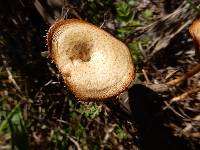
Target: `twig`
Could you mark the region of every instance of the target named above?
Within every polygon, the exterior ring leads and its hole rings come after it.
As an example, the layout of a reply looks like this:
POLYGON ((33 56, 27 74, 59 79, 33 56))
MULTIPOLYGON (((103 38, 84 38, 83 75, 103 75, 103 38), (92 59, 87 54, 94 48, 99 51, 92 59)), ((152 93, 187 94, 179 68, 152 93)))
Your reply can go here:
POLYGON ((142 70, 143 74, 148 85, 150 82, 150 81, 147 75, 145 70, 143 68, 142 70))
POLYGON ((69 125, 71 124, 66 121, 59 119, 55 120, 58 121, 60 123, 67 124, 65 125, 69 125))
POLYGON ((61 15, 63 19, 67 19, 68 16, 66 15, 70 14, 74 15, 76 18, 81 19, 82 19, 80 15, 79 15, 75 9, 75 7, 70 4, 68 0, 64 0, 63 2, 62 11, 61 15))
POLYGON ((107 141, 109 138, 111 132, 115 129, 116 125, 117 124, 113 124, 106 132, 105 137, 104 135, 103 143, 107 143, 107 141))
POLYGON ((11 81, 15 88, 18 92, 22 93, 22 92, 19 86, 13 77, 13 76, 8 66, 8 64, 6 60, 4 55, 2 54, 1 53, 1 57, 3 61, 3 64, 7 72, 9 81, 11 81))
POLYGON ((11 149, 11 146, 10 145, 6 145, 4 146, 3 144, 1 147, 0 145, 0 150, 6 150, 11 149))
POLYGON ((175 112, 173 113, 180 117, 184 119, 186 119, 184 116, 179 113, 172 107, 170 105, 168 102, 164 101, 164 102, 166 106, 164 109, 164 110, 169 108, 169 109, 173 111, 171 112, 175 112))
POLYGON ((73 139, 72 137, 68 136, 67 136, 71 142, 73 142, 77 149, 78 150, 82 150, 78 142, 73 139))
POLYGON ((195 121, 200 121, 200 114, 196 116, 192 119, 195 121))
POLYGON ((172 80, 168 82, 167 81, 167 85, 172 86, 174 86, 182 82, 188 78, 194 75, 199 72, 200 72, 200 64, 199 64, 194 67, 188 72, 187 72, 182 76, 176 79, 172 80))
POLYGON ((168 74, 165 78, 165 80, 167 80, 173 76, 174 76, 174 73, 175 75, 178 71, 178 69, 175 70, 168 74))
MULTIPOLYGON (((188 21, 188 14, 183 16, 182 14, 186 14, 184 13, 187 12, 189 8, 189 4, 188 4, 184 1, 175 11, 158 19, 154 22, 146 26, 142 27, 140 27, 136 28, 134 34, 129 36, 129 38, 128 36, 125 42, 128 43, 134 39, 136 37, 140 36, 145 33, 147 32, 154 31, 157 29, 160 24, 164 24, 168 23, 171 24, 177 22, 177 24, 181 20, 187 19, 188 21)), ((190 19, 192 19, 191 17, 190 19)), ((160 32, 162 32, 161 30, 160 32)))
POLYGON ((180 101, 183 100, 191 95, 200 91, 200 88, 195 88, 197 89, 188 90, 190 91, 185 92, 182 94, 171 99, 170 102, 180 101))
POLYGON ((33 98, 37 99, 40 95, 43 89, 49 85, 54 81, 52 80, 50 80, 42 86, 35 95, 35 97, 33 98))
POLYGON ((164 33, 164 37, 161 37, 157 43, 156 42, 155 49, 154 47, 152 54, 151 52, 151 56, 152 56, 161 49, 165 48, 170 43, 171 39, 172 39, 182 31, 190 24, 192 23, 193 19, 189 19, 191 20, 187 20, 184 24, 179 27, 181 28, 176 29, 175 32, 169 31, 165 34, 164 33))
POLYGON ((54 20, 47 11, 42 5, 39 0, 36 0, 33 2, 36 9, 41 16, 44 20, 46 22, 50 24, 51 24, 55 21, 54 20))
MULTIPOLYGON (((186 127, 182 130, 182 134, 186 134, 187 132, 191 131, 193 127, 192 123, 186 123, 186 127)), ((200 115, 198 115, 191 120, 196 121, 199 123, 200 119, 200 115)))

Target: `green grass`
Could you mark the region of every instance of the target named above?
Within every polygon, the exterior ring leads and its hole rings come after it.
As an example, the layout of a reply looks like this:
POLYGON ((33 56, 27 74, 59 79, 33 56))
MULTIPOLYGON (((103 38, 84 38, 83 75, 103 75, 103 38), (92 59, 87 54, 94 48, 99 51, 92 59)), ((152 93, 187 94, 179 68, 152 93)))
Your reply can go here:
POLYGON ((135 1, 131 0, 133 1, 120 1, 115 3, 115 8, 117 13, 115 17, 119 24, 119 26, 117 28, 117 34, 118 38, 123 39, 124 39, 129 35, 134 32, 135 27, 136 27, 140 25, 140 21, 135 17, 135 1))
POLYGON ((123 142, 122 141, 127 139, 128 137, 127 133, 119 126, 119 125, 115 127, 115 133, 119 141, 119 142, 123 142))
POLYGON ((200 14, 200 5, 199 4, 197 5, 191 0, 187 0, 187 1, 190 5, 190 6, 194 11, 198 13, 199 16, 200 14))
POLYGON ((94 103, 91 105, 81 105, 79 109, 78 110, 79 112, 87 118, 93 119, 99 116, 101 109, 100 111, 100 107, 99 107, 94 103))
POLYGON ((16 149, 23 150, 29 149, 28 138, 28 136, 25 125, 22 115, 20 107, 20 103, 17 103, 16 105, 7 116, 0 125, 0 134, 6 133, 6 132, 11 134, 11 138, 12 148, 14 150, 16 149))
POLYGON ((142 13, 143 17, 148 20, 152 18, 153 17, 153 13, 151 9, 145 9, 142 13))

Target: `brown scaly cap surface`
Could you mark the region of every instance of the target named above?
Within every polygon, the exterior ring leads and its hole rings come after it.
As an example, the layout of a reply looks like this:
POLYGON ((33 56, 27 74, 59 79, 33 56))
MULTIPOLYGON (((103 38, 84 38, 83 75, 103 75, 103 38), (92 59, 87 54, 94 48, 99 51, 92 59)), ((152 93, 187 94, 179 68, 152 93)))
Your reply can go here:
POLYGON ((196 47, 196 50, 199 57, 200 55, 200 19, 199 19, 195 21, 194 21, 191 26, 190 25, 189 31, 192 37, 196 47))
POLYGON ((63 78, 65 83, 69 89, 73 92, 77 99, 82 100, 103 100, 111 98, 118 95, 122 92, 126 90, 135 77, 135 72, 130 52, 126 45, 121 42, 108 33, 101 29, 87 22, 75 19, 68 19, 66 20, 61 20, 54 23, 50 28, 47 34, 47 42, 50 55, 54 62, 57 66, 63 78))

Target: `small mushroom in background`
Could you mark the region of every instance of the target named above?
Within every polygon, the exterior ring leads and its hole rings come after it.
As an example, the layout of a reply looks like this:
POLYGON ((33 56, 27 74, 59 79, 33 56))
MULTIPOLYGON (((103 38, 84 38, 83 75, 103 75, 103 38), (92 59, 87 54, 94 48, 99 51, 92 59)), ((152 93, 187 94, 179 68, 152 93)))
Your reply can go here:
POLYGON ((135 75, 135 71, 131 55, 129 50, 127 46, 117 39, 108 33, 101 29, 91 24, 81 20, 73 19, 68 19, 66 20, 60 20, 55 22, 50 28, 47 34, 47 41, 49 53, 57 67, 62 76, 64 81, 67 86, 72 92, 78 100, 105 100, 116 96, 128 89, 129 85, 133 82, 135 75))
MULTIPOLYGON (((199 20, 194 21, 192 25, 189 27, 189 31, 191 35, 196 48, 196 54, 199 59, 200 57, 200 19, 197 19, 199 20)), ((170 86, 174 86, 192 76, 199 72, 200 72, 200 63, 199 63, 188 72, 187 72, 182 76, 174 80, 168 82, 167 84, 170 86)))
POLYGON ((193 39, 196 49, 196 53, 199 58, 200 58, 200 19, 195 21, 194 21, 192 25, 190 26, 189 31, 193 39))

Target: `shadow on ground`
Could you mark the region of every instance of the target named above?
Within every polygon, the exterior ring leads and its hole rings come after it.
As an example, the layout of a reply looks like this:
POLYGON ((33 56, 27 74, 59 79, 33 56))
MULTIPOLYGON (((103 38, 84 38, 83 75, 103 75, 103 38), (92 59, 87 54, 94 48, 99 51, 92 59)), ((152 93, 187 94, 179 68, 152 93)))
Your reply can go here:
POLYGON ((142 85, 138 84, 136 84, 130 89, 129 90, 129 102, 132 113, 132 119, 134 123, 135 123, 138 130, 139 142, 141 149, 146 150, 188 150, 190 149, 189 142, 183 139, 174 136, 171 130, 163 125, 164 121, 164 115, 160 114, 162 113, 161 108, 162 102, 162 98, 158 96, 158 94, 150 89, 142 85))

